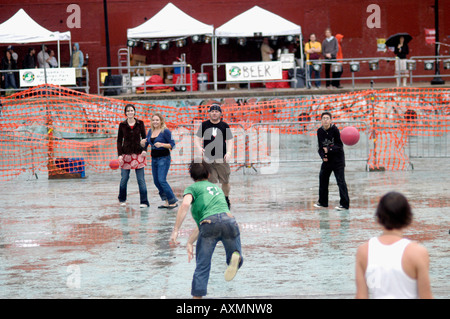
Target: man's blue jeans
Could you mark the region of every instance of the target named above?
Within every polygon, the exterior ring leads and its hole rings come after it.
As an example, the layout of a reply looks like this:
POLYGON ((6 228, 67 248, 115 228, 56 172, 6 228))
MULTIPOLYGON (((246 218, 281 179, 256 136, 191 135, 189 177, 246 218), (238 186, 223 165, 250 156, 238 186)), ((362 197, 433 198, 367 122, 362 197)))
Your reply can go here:
POLYGON ((204 218, 203 224, 202 222, 199 228, 199 235, 196 246, 196 267, 193 278, 191 292, 192 296, 205 296, 207 293, 207 288, 210 272, 212 256, 217 243, 221 241, 225 249, 226 255, 226 263, 229 264, 232 254, 237 251, 242 256, 238 267, 241 267, 243 260, 241 248, 240 233, 238 225, 234 217, 227 213, 221 213, 204 218))
MULTIPOLYGON (((144 204, 150 206, 148 201, 147 190, 145 180, 144 167, 139 169, 135 169, 136 176, 139 188, 140 198, 140 204, 144 204)), ((131 169, 121 169, 121 179, 119 189, 119 197, 118 195, 119 202, 125 202, 127 198, 127 185, 129 178, 131 169)))
MULTIPOLYGON (((308 65, 309 75, 309 79, 311 80, 313 79, 313 75, 314 73, 315 82, 314 82, 316 87, 319 88, 320 88, 321 84, 320 77, 320 71, 318 71, 314 70, 313 65, 308 65)), ((310 88, 312 87, 312 82, 313 84, 312 80, 310 83, 309 81, 307 87, 310 88)))
POLYGON ((5 89, 11 88, 16 89, 17 89, 17 87, 15 79, 15 76, 12 72, 11 74, 7 73, 3 73, 4 77, 4 85, 5 89))
POLYGON ((167 200, 169 204, 174 204, 179 200, 175 196, 172 189, 167 181, 167 177, 171 162, 171 155, 167 156, 152 158, 152 169, 153 181, 159 192, 160 197, 163 201, 167 200))

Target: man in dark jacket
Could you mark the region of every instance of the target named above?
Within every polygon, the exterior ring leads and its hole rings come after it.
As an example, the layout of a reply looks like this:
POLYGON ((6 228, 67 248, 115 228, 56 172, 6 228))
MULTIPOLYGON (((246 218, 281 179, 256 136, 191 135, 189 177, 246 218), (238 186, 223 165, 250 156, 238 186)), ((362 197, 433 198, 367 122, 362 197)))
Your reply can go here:
POLYGON ((28 69, 37 68, 35 57, 35 49, 31 47, 30 47, 27 54, 24 59, 23 63, 23 67, 24 69, 28 69))
POLYGON ((340 200, 340 205, 335 208, 338 210, 344 210, 349 208, 349 197, 344 173, 345 165, 345 158, 342 141, 340 137, 340 131, 335 125, 331 123, 332 115, 328 112, 324 112, 321 117, 322 126, 317 130, 318 144, 318 152, 323 161, 321 167, 319 178, 319 201, 313 206, 318 207, 328 207, 328 193, 329 179, 332 172, 334 173, 339 190, 340 200))

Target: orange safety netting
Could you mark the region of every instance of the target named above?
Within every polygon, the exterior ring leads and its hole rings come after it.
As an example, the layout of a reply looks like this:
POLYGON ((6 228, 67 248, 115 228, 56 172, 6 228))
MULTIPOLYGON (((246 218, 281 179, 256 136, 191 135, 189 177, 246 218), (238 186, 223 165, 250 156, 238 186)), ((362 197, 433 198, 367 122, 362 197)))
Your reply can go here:
MULTIPOLYGON (((109 172, 108 162, 117 157, 116 140, 118 124, 125 119, 124 108, 128 101, 86 94, 52 85, 44 85, 12 95, 1 100, 3 106, 0 116, 0 180, 9 180, 26 173, 48 172, 50 178, 83 174, 85 169, 100 172, 109 172)), ((246 162, 248 148, 258 143, 254 135, 246 135, 258 123, 268 123, 275 126, 281 123, 318 121, 323 111, 331 111, 334 120, 358 121, 366 123, 358 130, 369 130, 371 144, 369 153, 368 164, 371 169, 400 170, 407 168, 409 160, 406 150, 410 136, 448 137, 450 112, 450 89, 441 89, 398 88, 394 89, 360 91, 355 93, 320 95, 262 101, 252 98, 245 101, 231 99, 223 101, 223 119, 230 124, 239 142, 234 144, 237 163, 246 162)), ((144 121, 148 131, 151 115, 155 112, 160 112, 165 116, 168 128, 176 131, 178 152, 173 161, 172 172, 185 172, 186 166, 194 157, 192 137, 196 125, 207 118, 208 103, 201 105, 177 107, 130 102, 136 107, 137 113, 136 117, 144 121)), ((313 134, 312 131, 294 129, 288 125, 278 125, 279 132, 283 134, 313 134)))

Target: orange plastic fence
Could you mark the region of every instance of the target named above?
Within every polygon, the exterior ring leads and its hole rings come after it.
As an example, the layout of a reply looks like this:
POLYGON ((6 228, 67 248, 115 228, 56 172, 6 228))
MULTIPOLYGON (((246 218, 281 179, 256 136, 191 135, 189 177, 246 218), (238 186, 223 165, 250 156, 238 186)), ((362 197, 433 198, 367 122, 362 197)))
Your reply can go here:
MULTIPOLYGON (((109 172, 108 162, 117 157, 116 138, 119 122, 125 119, 123 111, 127 101, 87 94, 47 84, 14 94, 1 100, 3 106, 0 117, 0 180, 9 180, 23 174, 48 172, 50 178, 70 173, 81 174, 78 165, 89 171, 109 172)), ((373 169, 398 170, 406 169, 409 161, 405 148, 409 137, 415 135, 446 136, 449 130, 450 106, 450 89, 398 89, 360 91, 349 94, 335 94, 315 96, 305 96, 295 99, 277 99, 269 101, 248 100, 244 103, 225 101, 223 107, 223 120, 236 126, 236 132, 243 135, 256 123, 271 123, 319 120, 321 112, 330 111, 335 120, 363 121, 368 124, 371 144, 368 166, 373 169)), ((186 141, 181 157, 177 159, 170 170, 184 173, 192 155, 192 148, 187 136, 193 132, 195 124, 207 119, 207 105, 197 106, 173 107, 133 102, 137 110, 136 117, 144 121, 148 130, 152 113, 157 112, 164 114, 169 128, 184 131, 180 136, 186 141)), ((288 125, 281 133, 290 134, 306 134, 300 130, 290 130, 288 125)), ((259 141, 246 141, 249 143, 238 143, 236 147, 245 148, 259 141)))

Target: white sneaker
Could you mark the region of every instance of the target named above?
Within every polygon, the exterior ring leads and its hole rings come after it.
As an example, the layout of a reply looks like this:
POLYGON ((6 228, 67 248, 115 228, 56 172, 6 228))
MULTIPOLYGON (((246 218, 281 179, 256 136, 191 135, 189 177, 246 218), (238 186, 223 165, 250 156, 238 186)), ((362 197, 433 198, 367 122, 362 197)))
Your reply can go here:
POLYGON ((120 206, 126 206, 126 202, 120 202, 120 206))
POLYGON ((140 208, 145 208, 150 207, 146 204, 140 204, 140 208))
POLYGON ((326 207, 317 202, 317 204, 316 202, 313 206, 317 208, 326 208, 326 207))
POLYGON ((237 251, 232 254, 230 262, 224 274, 224 275, 226 281, 231 281, 235 276, 239 268, 240 256, 239 251, 238 253, 237 251))
POLYGON ((334 208, 339 211, 347 210, 349 209, 342 206, 338 206, 334 208))

